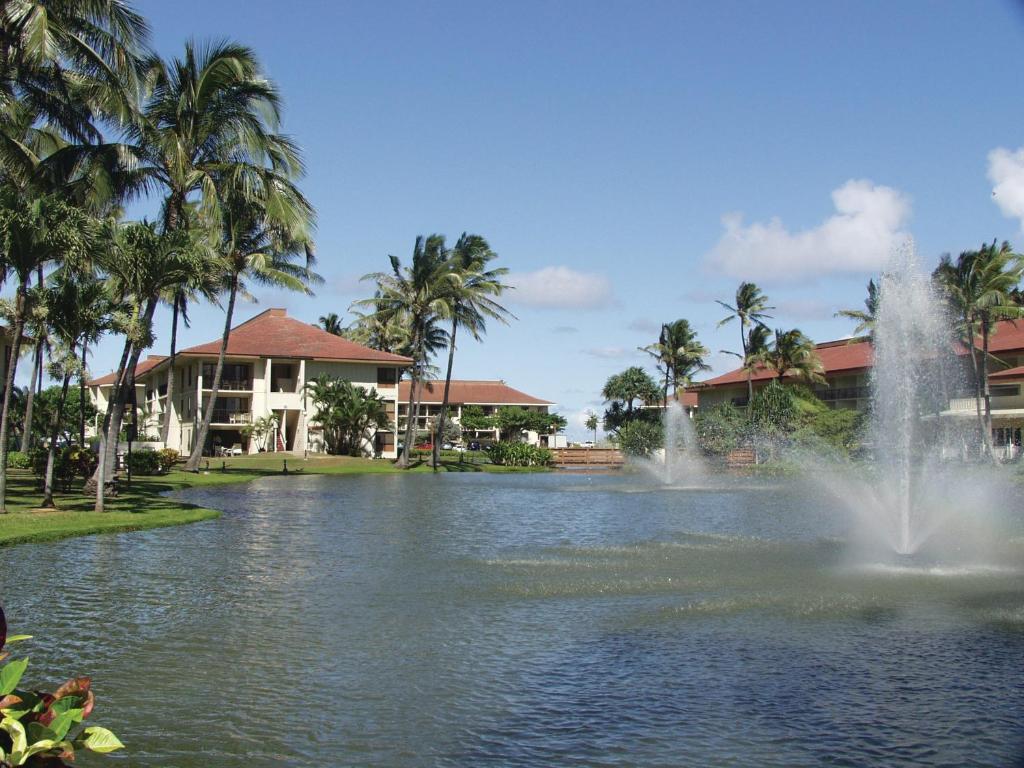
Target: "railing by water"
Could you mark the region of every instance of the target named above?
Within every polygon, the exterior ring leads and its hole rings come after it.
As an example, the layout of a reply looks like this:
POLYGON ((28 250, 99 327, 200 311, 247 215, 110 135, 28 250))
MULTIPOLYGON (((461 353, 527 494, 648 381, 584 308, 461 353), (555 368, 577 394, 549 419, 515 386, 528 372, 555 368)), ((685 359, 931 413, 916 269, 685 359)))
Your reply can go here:
POLYGON ((624 457, 621 451, 611 448, 561 448, 552 450, 555 466, 582 466, 621 467, 624 463, 624 457))

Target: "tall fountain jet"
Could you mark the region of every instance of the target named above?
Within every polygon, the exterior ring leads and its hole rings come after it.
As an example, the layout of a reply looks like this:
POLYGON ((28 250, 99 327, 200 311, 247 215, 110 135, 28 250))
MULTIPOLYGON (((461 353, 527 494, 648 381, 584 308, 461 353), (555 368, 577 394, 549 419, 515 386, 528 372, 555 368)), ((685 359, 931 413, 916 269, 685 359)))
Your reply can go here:
POLYGON ((646 469, 665 485, 674 486, 682 485, 697 486, 705 484, 707 480, 707 467, 700 450, 692 421, 680 403, 674 400, 669 403, 663 415, 664 443, 663 455, 647 460, 644 464, 646 469))
POLYGON ((871 436, 876 472, 867 510, 897 553, 911 556, 926 542, 947 510, 952 498, 942 490, 949 487, 951 475, 960 475, 950 461, 965 457, 964 419, 953 420, 948 411, 951 396, 961 389, 950 322, 929 277, 921 270, 912 242, 899 249, 882 277, 874 330, 874 363, 871 383, 872 393, 871 436))

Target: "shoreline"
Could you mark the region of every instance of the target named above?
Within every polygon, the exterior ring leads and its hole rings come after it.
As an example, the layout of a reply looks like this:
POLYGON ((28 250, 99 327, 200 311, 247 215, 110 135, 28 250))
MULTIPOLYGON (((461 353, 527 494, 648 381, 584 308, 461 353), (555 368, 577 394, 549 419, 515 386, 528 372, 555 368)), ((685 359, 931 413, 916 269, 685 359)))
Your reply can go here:
MULTIPOLYGON (((429 473, 433 470, 423 462, 407 470, 398 469, 390 460, 376 460, 345 457, 318 457, 310 458, 258 455, 209 461, 200 473, 188 473, 176 469, 165 475, 139 476, 133 478, 131 485, 122 487, 118 496, 107 501, 108 512, 100 513, 93 512, 93 498, 75 490, 55 494, 57 510, 44 510, 37 508, 43 496, 36 488, 37 480, 30 471, 8 469, 8 514, 0 516, 0 547, 47 542, 90 535, 131 532, 195 523, 219 518, 223 512, 171 498, 172 493, 193 488, 247 483, 262 477, 296 475, 349 475, 429 473), (286 461, 289 471, 282 471, 286 461)), ((553 471, 547 467, 509 467, 498 465, 449 462, 442 464, 442 472, 526 473, 553 471)))

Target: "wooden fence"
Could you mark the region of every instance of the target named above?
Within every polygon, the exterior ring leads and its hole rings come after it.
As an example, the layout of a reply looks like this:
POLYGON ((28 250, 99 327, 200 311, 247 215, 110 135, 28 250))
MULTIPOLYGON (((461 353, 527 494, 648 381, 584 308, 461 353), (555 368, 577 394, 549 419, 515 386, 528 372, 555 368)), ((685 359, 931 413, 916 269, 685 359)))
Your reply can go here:
POLYGON ((609 448, 564 448, 553 450, 554 458, 554 465, 562 467, 583 467, 587 466, 602 467, 621 467, 624 463, 624 458, 621 450, 609 448))

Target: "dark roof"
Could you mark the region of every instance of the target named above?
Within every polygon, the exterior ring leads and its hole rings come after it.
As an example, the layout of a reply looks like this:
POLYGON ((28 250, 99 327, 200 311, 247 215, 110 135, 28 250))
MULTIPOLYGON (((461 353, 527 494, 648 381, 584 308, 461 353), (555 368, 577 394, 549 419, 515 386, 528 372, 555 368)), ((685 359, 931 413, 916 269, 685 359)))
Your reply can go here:
MULTIPOLYGON (((816 350, 823 366, 825 374, 853 373, 865 370, 873 365, 873 351, 871 343, 866 340, 839 340, 816 344, 816 350)), ((701 382, 697 386, 702 388, 744 383, 747 379, 747 372, 740 368, 723 375, 701 382)), ((762 367, 755 370, 752 377, 753 381, 762 381, 775 378, 777 374, 773 369, 762 367)))
MULTIPOLYGON (((531 396, 509 386, 502 381, 492 380, 479 381, 463 380, 450 381, 449 402, 455 404, 522 405, 553 405, 554 403, 531 396)), ((428 403, 442 403, 444 389, 444 380, 424 382, 419 402, 428 403)), ((399 386, 399 402, 409 402, 410 381, 404 379, 399 386)))

